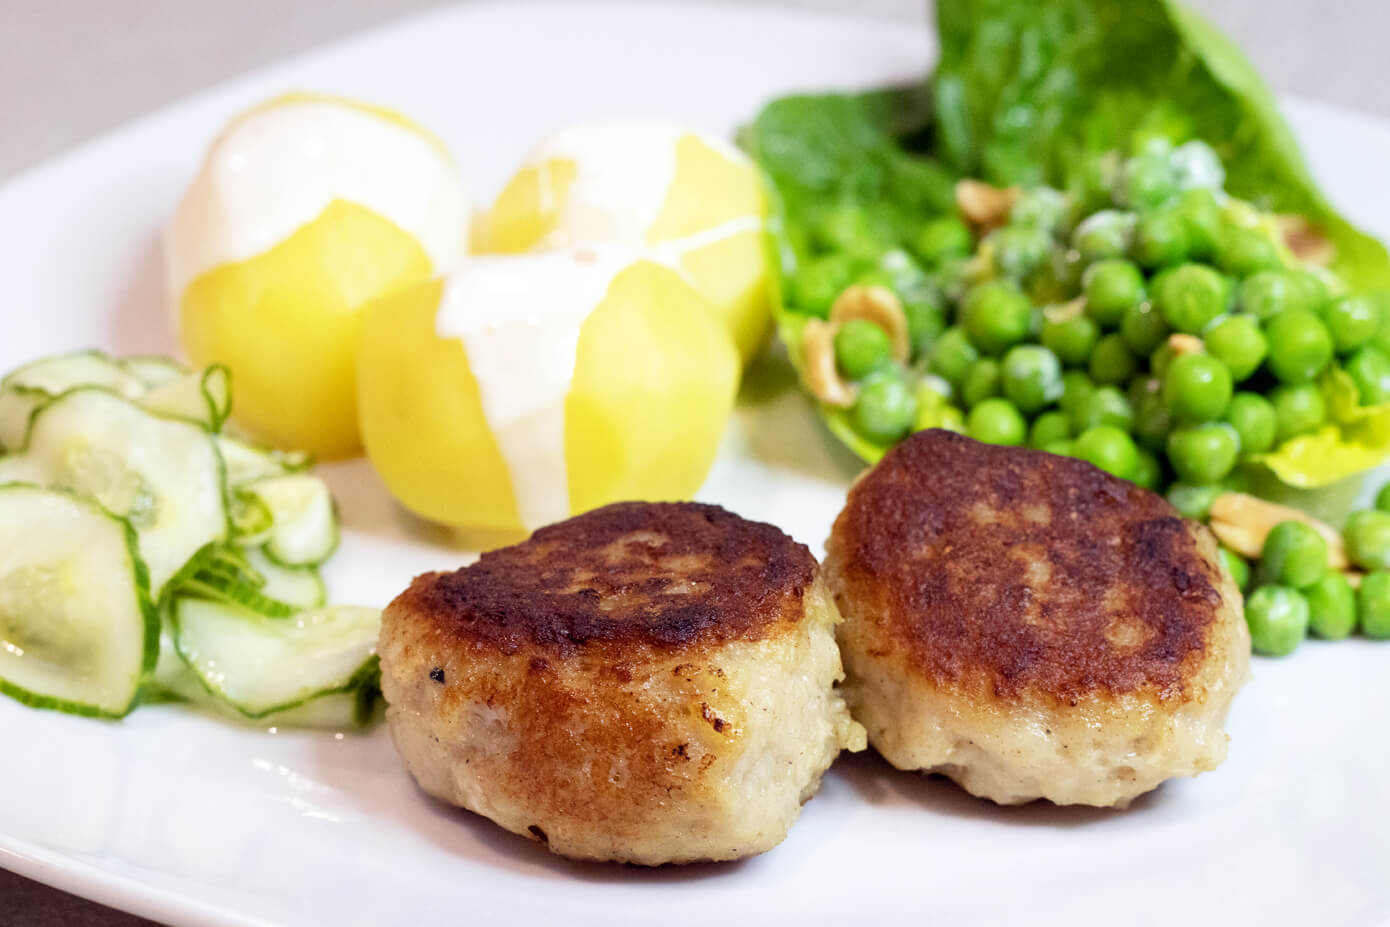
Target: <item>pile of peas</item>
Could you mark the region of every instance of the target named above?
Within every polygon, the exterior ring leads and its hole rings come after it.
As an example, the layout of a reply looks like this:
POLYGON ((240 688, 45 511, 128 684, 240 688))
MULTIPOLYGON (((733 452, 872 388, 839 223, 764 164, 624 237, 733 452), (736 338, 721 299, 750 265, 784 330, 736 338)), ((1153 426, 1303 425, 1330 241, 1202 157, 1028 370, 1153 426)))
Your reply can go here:
POLYGON ((1352 513, 1341 536, 1351 565, 1365 571, 1355 586, 1346 574, 1329 566, 1329 547, 1323 535, 1304 522, 1293 520, 1278 523, 1266 536, 1260 558, 1253 565, 1225 547, 1221 551, 1225 566, 1245 594, 1245 614, 1255 652, 1279 657, 1290 653, 1310 634, 1328 640, 1345 639, 1357 630, 1370 639, 1390 639, 1390 483, 1377 494, 1374 508, 1352 513))
POLYGON ((1273 216, 1222 193, 1223 169, 1213 150, 1201 142, 1150 144, 1128 160, 1099 165, 1096 191, 1082 197, 1043 187, 1025 190, 1011 208, 1007 223, 976 240, 959 217, 935 218, 903 241, 888 240, 869 212, 857 207, 827 209, 810 230, 810 258, 788 284, 788 302, 797 311, 823 316, 846 285, 867 282, 889 286, 904 304, 913 352, 906 366, 892 361, 887 335, 870 321, 844 324, 834 341, 837 367, 860 387, 849 420, 863 436, 884 446, 929 423, 957 428, 986 443, 1027 446, 1084 459, 1115 475, 1159 491, 1219 485, 1245 460, 1323 425, 1332 413, 1320 381, 1343 370, 1363 406, 1390 402, 1390 344, 1375 302, 1349 292, 1333 273, 1305 264, 1288 252, 1273 216))

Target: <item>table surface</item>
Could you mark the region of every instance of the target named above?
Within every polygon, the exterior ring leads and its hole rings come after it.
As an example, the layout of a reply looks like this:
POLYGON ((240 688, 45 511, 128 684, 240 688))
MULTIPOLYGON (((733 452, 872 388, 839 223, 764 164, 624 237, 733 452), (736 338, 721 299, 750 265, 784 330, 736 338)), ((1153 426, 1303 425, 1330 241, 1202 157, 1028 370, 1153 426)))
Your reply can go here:
MULTIPOLYGON (((93 3, 88 0, 0 0, 0 147, 0 181, 93 136, 195 92, 290 55, 412 12, 439 5, 436 0, 239 0, 124 0, 118 3, 93 3)), ((1390 33, 1390 4, 1380 0, 1342 0, 1334 5, 1321 0, 1190 0, 1239 41, 1275 89, 1390 117, 1390 81, 1384 80, 1383 37, 1390 33)), ((44 927, 148 927, 151 922, 121 914, 0 870, 0 924, 44 927)), ((924 20, 930 14, 923 0, 755 0, 763 5, 844 12, 910 22, 924 20)))

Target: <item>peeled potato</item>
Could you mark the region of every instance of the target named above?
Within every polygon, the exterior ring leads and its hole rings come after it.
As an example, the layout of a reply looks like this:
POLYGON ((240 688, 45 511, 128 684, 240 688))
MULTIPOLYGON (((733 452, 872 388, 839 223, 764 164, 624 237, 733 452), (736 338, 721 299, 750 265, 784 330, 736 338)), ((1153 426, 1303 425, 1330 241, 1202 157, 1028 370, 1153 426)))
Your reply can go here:
POLYGON ((446 278, 402 290, 371 305, 365 316, 358 375, 361 430, 370 459, 391 492, 408 508, 425 518, 458 528, 466 541, 482 548, 514 541, 540 526, 619 499, 660 500, 687 498, 697 490, 710 466, 733 400, 739 372, 738 352, 704 301, 675 271, 621 249, 569 249, 536 255, 477 257, 446 278))
POLYGON ((765 199, 756 167, 747 157, 722 141, 666 124, 617 123, 580 125, 549 138, 534 150, 498 197, 485 222, 479 250, 495 253, 520 253, 590 243, 610 243, 645 249, 653 258, 680 271, 719 316, 745 361, 761 346, 770 328, 768 262, 764 242, 765 199))
POLYGON ((355 364, 363 305, 386 293, 431 278, 467 253, 467 199, 449 154, 432 135, 392 111, 331 97, 296 95, 274 100, 236 118, 211 145, 199 173, 178 206, 168 230, 166 254, 170 301, 182 345, 195 365, 225 364, 232 372, 234 418, 247 430, 277 446, 306 449, 326 458, 349 455, 359 449, 355 364))

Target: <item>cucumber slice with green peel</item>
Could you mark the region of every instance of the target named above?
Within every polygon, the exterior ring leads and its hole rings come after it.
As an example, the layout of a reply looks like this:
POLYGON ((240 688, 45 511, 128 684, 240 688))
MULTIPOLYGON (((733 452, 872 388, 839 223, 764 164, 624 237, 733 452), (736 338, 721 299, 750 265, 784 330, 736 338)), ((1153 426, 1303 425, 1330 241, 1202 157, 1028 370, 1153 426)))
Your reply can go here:
POLYGON ((274 523, 273 515, 269 507, 255 494, 238 487, 231 490, 229 495, 231 527, 238 544, 242 545, 257 546, 268 540, 274 523))
POLYGON ((0 380, 0 392, 17 388, 43 393, 53 397, 79 386, 101 386, 128 398, 134 398, 145 392, 148 388, 143 381, 120 362, 99 351, 83 350, 37 360, 16 369, 0 380))
POLYGON ((32 706, 98 717, 123 717, 135 705, 145 674, 155 667, 160 626, 145 567, 138 554, 136 534, 125 520, 115 517, 95 503, 64 491, 10 483, 0 487, 0 691, 32 706))
POLYGON ((147 390, 155 389, 189 374, 190 370, 182 364, 168 357, 151 355, 147 356, 130 356, 121 358, 119 362, 125 371, 141 382, 147 390))
POLYGON ((23 445, 27 436, 30 421, 35 410, 50 401, 51 396, 41 391, 21 387, 0 391, 0 450, 13 452, 19 450, 23 445))
POLYGON ((264 578, 264 585, 260 587, 260 592, 269 598, 290 604, 300 609, 318 608, 325 605, 327 596, 325 583, 317 567, 290 567, 274 562, 262 550, 248 549, 246 553, 251 566, 264 578))
POLYGON ((314 697, 297 706, 269 714, 257 719, 249 719, 219 696, 209 691, 200 678, 175 649, 172 630, 166 627, 160 638, 161 648, 149 693, 141 698, 144 705, 159 700, 184 702, 197 706, 221 718, 246 724, 253 721, 257 727, 285 727, 331 729, 341 730, 365 727, 377 718, 380 696, 378 676, 364 673, 364 680, 356 689, 314 697))
POLYGON ((24 451, 0 461, 0 479, 17 479, 69 489, 92 497, 113 513, 128 519, 139 537, 139 552, 149 569, 151 593, 158 602, 167 584, 211 544, 225 541, 230 533, 222 464, 212 437, 199 426, 157 416, 103 388, 79 387, 54 399, 35 415, 24 451))
POLYGON ((217 440, 226 465, 229 486, 236 487, 264 478, 288 475, 305 471, 312 467, 313 461, 311 456, 303 452, 285 452, 261 448, 222 433, 217 440))
POLYGON ((230 374, 225 366, 213 365, 200 372, 191 373, 149 390, 138 398, 139 405, 149 411, 165 416, 199 424, 213 432, 219 431, 231 411, 230 374))
POLYGON ((310 474, 293 474, 286 476, 265 478, 245 485, 244 491, 255 495, 271 510, 273 523, 264 547, 265 552, 273 561, 288 566, 319 565, 328 559, 337 548, 339 541, 339 525, 331 493, 321 480, 310 474))
POLYGON ((377 672, 375 654, 380 625, 380 610, 342 605, 304 611, 285 619, 266 618, 230 605, 192 598, 179 598, 174 602, 177 651, 207 687, 248 717, 259 718, 303 704, 316 696, 355 690, 377 672))
POLYGON ((192 579, 180 585, 177 593, 182 596, 194 597, 214 602, 237 606, 263 617, 275 619, 287 619, 300 610, 286 603, 276 601, 265 596, 254 586, 230 582, 215 574, 199 574, 192 579))

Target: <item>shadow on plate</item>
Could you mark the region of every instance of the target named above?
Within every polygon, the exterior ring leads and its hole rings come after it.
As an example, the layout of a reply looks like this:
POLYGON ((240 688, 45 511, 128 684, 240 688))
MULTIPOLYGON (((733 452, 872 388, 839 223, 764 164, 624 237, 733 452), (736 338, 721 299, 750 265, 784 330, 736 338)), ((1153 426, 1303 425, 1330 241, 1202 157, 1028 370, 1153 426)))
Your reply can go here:
POLYGON ((171 328, 163 283, 163 262, 161 234, 157 230, 148 233, 114 301, 109 318, 109 346, 117 355, 140 354, 179 354, 171 328))
POLYGON ((871 749, 859 754, 841 756, 834 766, 834 772, 851 787, 859 799, 875 805, 912 805, 937 814, 1001 824, 1031 827, 1074 828, 1106 823, 1128 814, 1147 812, 1166 803, 1162 787, 1136 799, 1126 811, 1085 806, 1059 806, 1040 800, 1017 806, 1003 806, 971 795, 945 776, 906 772, 895 769, 875 751, 871 749))

